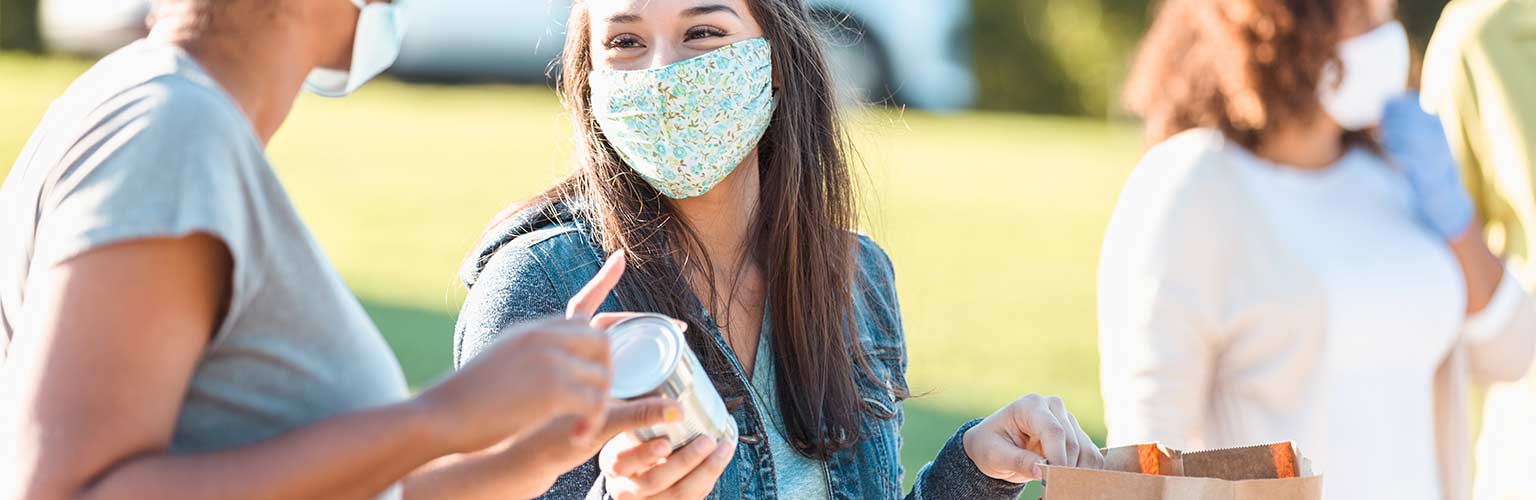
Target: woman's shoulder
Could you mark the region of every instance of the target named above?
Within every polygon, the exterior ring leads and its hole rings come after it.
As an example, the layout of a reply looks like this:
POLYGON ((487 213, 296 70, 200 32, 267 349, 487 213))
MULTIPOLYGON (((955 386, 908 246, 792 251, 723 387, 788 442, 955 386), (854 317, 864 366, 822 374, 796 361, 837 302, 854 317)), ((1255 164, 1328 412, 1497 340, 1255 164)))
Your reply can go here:
POLYGON ((1215 130, 1195 129, 1172 137, 1148 150, 1126 182, 1104 234, 1100 257, 1100 280, 1115 279, 1158 268, 1209 270, 1229 265, 1248 254, 1243 251, 1262 229, 1256 224, 1246 184, 1232 160, 1234 144, 1215 130), (1156 266, 1146 266, 1147 258, 1161 262, 1156 266))
POLYGON ((583 224, 556 211, 542 214, 525 210, 515 214, 489 231, 459 272, 468 290, 455 330, 454 358, 456 366, 460 366, 492 344, 505 325, 560 314, 571 296, 598 271, 602 262, 600 253, 583 224))
POLYGON ((863 274, 890 278, 894 273, 893 265, 887 252, 870 236, 860 233, 854 233, 857 241, 856 260, 863 274))
POLYGON ((1201 188, 1228 179, 1229 149, 1235 147, 1221 132, 1211 129, 1198 128, 1182 132, 1152 146, 1141 158, 1131 176, 1131 182, 1154 183, 1171 189, 1182 190, 1201 188))
POLYGON ((1240 200, 1241 181, 1231 163, 1230 148, 1236 147, 1218 131, 1210 129, 1193 129, 1173 136, 1151 147, 1143 156, 1125 183, 1116 212, 1131 211, 1147 216, 1175 213, 1210 213, 1233 209, 1240 200))
POLYGON ((461 268, 460 277, 464 284, 471 289, 491 276, 535 272, 546 273, 554 285, 559 288, 572 282, 578 286, 586 280, 571 274, 585 264, 600 264, 602 252, 597 246, 587 225, 583 224, 574 212, 560 202, 531 203, 500 219, 481 239, 474 251, 461 268))

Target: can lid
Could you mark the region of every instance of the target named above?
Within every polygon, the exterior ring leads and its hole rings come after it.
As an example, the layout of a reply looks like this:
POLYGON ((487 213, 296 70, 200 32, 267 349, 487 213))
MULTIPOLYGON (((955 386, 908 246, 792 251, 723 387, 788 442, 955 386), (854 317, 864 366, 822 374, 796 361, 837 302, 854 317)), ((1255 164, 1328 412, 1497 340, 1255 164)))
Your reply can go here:
POLYGON ((610 391, 610 396, 619 399, 630 399, 644 395, 654 390, 667 379, 679 361, 684 346, 681 332, 672 324, 671 320, 660 316, 644 316, 620 322, 609 329, 614 379, 610 391))

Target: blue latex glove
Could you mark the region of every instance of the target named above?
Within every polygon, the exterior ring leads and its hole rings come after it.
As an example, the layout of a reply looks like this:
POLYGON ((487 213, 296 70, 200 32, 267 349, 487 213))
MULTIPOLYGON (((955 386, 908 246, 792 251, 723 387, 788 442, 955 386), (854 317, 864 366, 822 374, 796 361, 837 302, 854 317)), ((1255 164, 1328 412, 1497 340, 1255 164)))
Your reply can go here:
POLYGON ((1454 240, 1463 234, 1472 225, 1475 213, 1472 201, 1462 182, 1459 169, 1439 119, 1423 110, 1417 93, 1410 93, 1388 102, 1380 127, 1382 144, 1389 159, 1403 171, 1416 195, 1419 212, 1425 223, 1447 240, 1454 240))

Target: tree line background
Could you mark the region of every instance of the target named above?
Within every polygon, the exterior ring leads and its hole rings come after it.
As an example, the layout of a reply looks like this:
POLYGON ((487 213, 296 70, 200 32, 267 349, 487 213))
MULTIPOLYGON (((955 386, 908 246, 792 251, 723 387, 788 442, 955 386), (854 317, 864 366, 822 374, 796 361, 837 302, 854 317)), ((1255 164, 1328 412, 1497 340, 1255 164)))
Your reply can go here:
MULTIPOLYGON (((974 68, 980 85, 978 108, 1051 114, 1111 116, 1118 113, 1117 97, 1138 40, 1150 21, 1152 0, 968 0, 972 3, 974 68)), ((37 0, 0 0, 0 50, 42 51, 37 24, 37 0)), ((1447 0, 1401 0, 1402 15, 1419 44, 1426 40, 1447 0)))
MULTIPOLYGON (((1160 2, 1145 0, 971 0, 974 18, 973 51, 980 88, 978 107, 985 109, 1026 111, 1036 113, 1109 116, 1119 114, 1118 96, 1139 40, 1151 20, 1153 6, 1160 2)), ((1420 49, 1427 40, 1448 0, 1400 0, 1400 14, 1420 49)))

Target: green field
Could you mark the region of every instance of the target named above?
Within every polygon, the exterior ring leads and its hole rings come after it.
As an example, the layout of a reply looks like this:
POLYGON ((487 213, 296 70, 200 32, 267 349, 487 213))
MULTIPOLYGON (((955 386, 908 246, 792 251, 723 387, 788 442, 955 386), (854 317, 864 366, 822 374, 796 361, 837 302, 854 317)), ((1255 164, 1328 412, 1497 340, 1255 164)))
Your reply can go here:
MULTIPOLYGON (((1060 394, 1092 435, 1103 437, 1095 345, 1094 272, 1100 238, 1118 190, 1141 149, 1134 127, 1074 119, 976 113, 937 116, 882 108, 852 117, 867 208, 863 228, 887 249, 895 263, 911 359, 909 377, 913 391, 925 395, 908 403, 904 459, 910 478, 964 420, 987 414, 1025 392, 1060 394)), ((385 80, 344 101, 303 97, 269 151, 295 202, 334 261, 392 343, 413 385, 428 383, 448 369, 452 324, 463 294, 453 275, 487 220, 507 203, 536 193, 568 171, 568 123, 549 90, 534 86, 413 87, 385 80)), ((0 174, 7 170, 48 105, 87 64, 79 61, 0 56, 0 174)))

